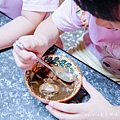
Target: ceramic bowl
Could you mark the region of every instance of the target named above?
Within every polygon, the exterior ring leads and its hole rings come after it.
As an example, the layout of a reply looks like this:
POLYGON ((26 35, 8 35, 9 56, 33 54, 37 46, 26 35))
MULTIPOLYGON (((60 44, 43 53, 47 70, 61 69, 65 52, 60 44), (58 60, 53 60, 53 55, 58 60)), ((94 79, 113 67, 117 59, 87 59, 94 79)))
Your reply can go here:
POLYGON ((60 79, 51 71, 39 62, 36 62, 36 64, 34 64, 31 70, 27 70, 24 77, 26 85, 28 89, 33 96, 39 100, 44 103, 48 103, 50 101, 66 102, 67 101, 74 97, 77 94, 81 87, 82 78, 82 74, 80 69, 73 61, 66 57, 59 55, 55 54, 51 54, 49 55, 43 56, 42 59, 51 66, 54 65, 61 67, 63 67, 68 70, 69 70, 70 74, 70 76, 76 76, 77 78, 78 79, 74 82, 69 83, 65 82, 60 79))

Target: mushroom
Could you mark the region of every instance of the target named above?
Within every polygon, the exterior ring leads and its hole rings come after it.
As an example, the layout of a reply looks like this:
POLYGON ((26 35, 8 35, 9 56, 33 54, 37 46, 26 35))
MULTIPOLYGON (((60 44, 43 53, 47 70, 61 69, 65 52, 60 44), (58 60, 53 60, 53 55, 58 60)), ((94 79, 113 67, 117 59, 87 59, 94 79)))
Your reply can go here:
POLYGON ((58 86, 54 84, 47 83, 43 83, 39 88, 39 92, 45 95, 54 94, 58 93, 60 90, 58 86))

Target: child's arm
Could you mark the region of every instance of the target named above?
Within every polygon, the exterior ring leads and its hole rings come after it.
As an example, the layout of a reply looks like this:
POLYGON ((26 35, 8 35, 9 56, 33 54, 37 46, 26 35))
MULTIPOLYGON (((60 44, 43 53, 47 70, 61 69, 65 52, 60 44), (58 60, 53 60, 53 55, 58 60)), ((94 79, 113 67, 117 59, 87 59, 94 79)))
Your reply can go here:
POLYGON ((16 18, 10 22, 6 24, 2 27, 0 29, 0 50, 8 47, 12 46, 13 43, 20 37, 24 35, 30 34, 34 32, 34 31, 38 25, 44 18, 46 14, 47 13, 39 12, 34 12, 26 11, 22 11, 22 15, 21 16, 16 18))
POLYGON ((34 34, 34 36, 25 36, 20 38, 19 40, 23 45, 26 49, 28 51, 22 50, 20 50, 15 44, 14 47, 13 54, 15 58, 16 64, 22 69, 27 70, 25 69, 30 69, 36 61, 36 55, 40 57, 44 54, 47 49, 49 48, 55 43, 59 36, 62 32, 67 30, 68 31, 73 30, 76 28, 77 28, 81 27, 81 23, 77 25, 76 26, 76 22, 79 22, 78 16, 76 15, 76 11, 74 10, 74 6, 72 5, 73 1, 65 0, 65 1, 52 15, 52 17, 50 17, 42 22, 40 24, 37 28, 34 34), (72 7, 73 12, 71 12, 71 5, 72 7), (76 18, 74 21, 73 18, 76 18), (65 10, 63 9, 65 8, 65 10), (63 11, 64 10, 64 13, 63 11))
POLYGON ((76 13, 76 11, 73 5, 74 4, 72 0, 65 0, 65 1, 57 10, 56 9, 52 15, 52 17, 50 17, 42 22, 40 24, 37 28, 34 34, 34 36, 25 36, 20 38, 19 41, 22 42, 23 46, 30 52, 24 51, 26 50, 22 50, 18 49, 14 44, 14 55, 16 62, 17 65, 22 69, 30 69, 33 65, 33 64, 36 60, 36 55, 40 56, 41 57, 48 48, 49 48, 55 43, 59 36, 62 32, 63 31, 70 31, 78 28, 81 27, 82 24, 79 19, 76 13))
POLYGON ((40 23, 40 26, 39 24, 34 33, 34 36, 38 38, 38 43, 41 42, 39 41, 43 39, 44 41, 45 44, 46 42, 47 48, 46 50, 52 46, 58 39, 60 34, 64 33, 62 32, 64 31, 59 30, 54 23, 51 16, 50 18, 49 16, 49 18, 40 23))
POLYGON ((18 66, 20 68, 24 70, 30 69, 36 61, 36 55, 40 57, 44 54, 47 49, 49 48, 55 43, 59 36, 62 32, 63 31, 61 31, 57 28, 53 22, 51 17, 49 17, 49 18, 41 22, 40 24, 35 31, 34 35, 24 36, 19 39, 19 40, 23 45, 26 50, 22 50, 18 48, 15 44, 13 45, 14 49, 13 48, 13 53, 16 63, 18 66))

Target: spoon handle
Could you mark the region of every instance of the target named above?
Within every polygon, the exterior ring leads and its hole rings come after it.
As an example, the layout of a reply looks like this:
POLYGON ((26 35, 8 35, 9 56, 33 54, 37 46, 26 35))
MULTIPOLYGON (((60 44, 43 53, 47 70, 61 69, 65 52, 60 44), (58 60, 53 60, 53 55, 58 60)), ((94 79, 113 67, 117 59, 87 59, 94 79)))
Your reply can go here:
POLYGON ((47 67, 48 68, 53 71, 51 67, 39 57, 37 57, 37 60, 47 67))
MULTIPOLYGON (((38 61, 40 62, 48 68, 53 71, 51 67, 39 57, 37 56, 36 56, 38 61)), ((23 46, 21 42, 17 41, 15 41, 15 45, 21 49, 26 50, 23 46)))

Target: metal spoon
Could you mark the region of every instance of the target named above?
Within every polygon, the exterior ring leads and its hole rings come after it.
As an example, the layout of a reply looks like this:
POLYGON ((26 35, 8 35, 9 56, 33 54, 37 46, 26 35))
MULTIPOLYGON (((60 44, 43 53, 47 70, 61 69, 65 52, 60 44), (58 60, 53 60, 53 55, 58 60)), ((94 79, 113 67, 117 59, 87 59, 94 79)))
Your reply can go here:
MULTIPOLYGON (((58 77, 62 80, 66 82, 73 82, 78 78, 76 77, 69 77, 71 76, 69 71, 62 67, 58 66, 51 66, 53 67, 50 66, 39 57, 37 55, 37 60, 47 67, 48 68, 58 77)), ((16 40, 15 45, 21 49, 26 50, 23 46, 21 42, 17 41, 16 40)))

